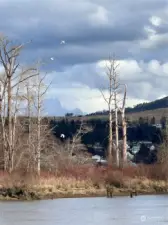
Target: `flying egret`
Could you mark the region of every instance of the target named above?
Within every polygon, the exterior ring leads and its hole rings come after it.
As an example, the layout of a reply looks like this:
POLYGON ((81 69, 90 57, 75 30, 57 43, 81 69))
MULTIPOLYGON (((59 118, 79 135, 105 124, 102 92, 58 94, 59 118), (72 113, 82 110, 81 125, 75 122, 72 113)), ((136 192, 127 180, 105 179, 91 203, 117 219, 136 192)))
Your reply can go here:
POLYGON ((50 58, 53 62, 54 58, 53 57, 50 58))
POLYGON ((65 44, 65 41, 63 39, 60 44, 65 44))

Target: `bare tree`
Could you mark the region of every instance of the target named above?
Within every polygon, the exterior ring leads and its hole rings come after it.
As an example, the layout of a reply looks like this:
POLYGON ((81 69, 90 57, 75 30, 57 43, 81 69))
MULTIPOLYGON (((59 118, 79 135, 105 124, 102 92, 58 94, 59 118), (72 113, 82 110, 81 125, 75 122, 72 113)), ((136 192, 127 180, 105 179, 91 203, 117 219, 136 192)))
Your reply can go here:
POLYGON ((2 127, 4 149, 5 163, 4 167, 10 172, 12 172, 13 168, 13 161, 16 139, 15 141, 16 125, 16 114, 18 110, 17 104, 19 102, 15 100, 15 111, 14 115, 12 111, 12 107, 13 101, 12 103, 13 92, 16 88, 16 94, 18 94, 19 89, 19 85, 31 77, 36 76, 36 69, 34 68, 30 68, 23 70, 22 68, 20 71, 20 65, 18 61, 18 57, 20 53, 24 46, 23 44, 15 46, 12 46, 12 42, 10 42, 7 38, 1 37, 0 40, 0 62, 3 67, 4 71, 4 75, 2 79, 1 78, 1 82, 3 86, 3 95, 1 95, 1 98, 5 98, 1 101, 1 104, 4 99, 4 107, 5 111, 3 117, 1 114, 1 129, 2 127), (7 131, 6 129, 6 125, 5 121, 7 121, 7 131), (7 107, 7 114, 6 111, 6 105, 7 107), (5 103, 6 101, 7 99, 7 104, 5 103), (3 118, 7 117, 7 119, 3 118))
POLYGON ((71 157, 74 153, 75 155, 79 153, 79 151, 84 150, 84 146, 81 144, 81 140, 83 136, 92 131, 92 128, 86 125, 83 120, 81 120, 79 128, 73 136, 72 139, 72 141, 68 148, 69 150, 70 155, 71 157))
MULTIPOLYGON (((54 172, 54 173, 59 171, 62 167, 64 169, 69 167, 70 166, 79 165, 84 164, 88 162, 91 162, 91 159, 87 151, 87 148, 82 144, 81 139, 81 138, 93 129, 82 121, 78 124, 78 127, 76 131, 71 138, 66 140, 62 141, 52 136, 52 132, 54 128, 54 127, 46 126, 42 126, 41 133, 41 158, 41 168, 54 172)), ((57 125, 54 126, 56 127, 57 125)))
POLYGON ((41 129, 43 125, 41 122, 42 122, 42 117, 43 105, 44 97, 50 85, 46 85, 44 81, 46 77, 47 74, 46 74, 42 76, 39 74, 38 74, 36 82, 38 83, 35 85, 34 86, 35 97, 34 100, 34 106, 36 110, 37 114, 37 131, 36 135, 37 141, 35 152, 36 167, 38 175, 40 175, 41 165, 41 148, 42 150, 41 142, 42 136, 41 129))
MULTIPOLYGON (((32 79, 28 79, 25 83, 25 91, 22 96, 23 100, 24 102, 25 100, 26 108, 26 117, 24 123, 24 125, 26 129, 26 133, 28 133, 28 138, 26 138, 26 144, 27 142, 26 149, 28 151, 25 151, 26 157, 26 161, 25 159, 23 160, 27 162, 26 168, 28 168, 25 170, 29 171, 29 170, 34 168, 35 167, 33 151, 33 143, 34 145, 33 138, 33 133, 34 131, 32 126, 33 124, 33 109, 34 105, 35 95, 33 88, 34 87, 34 83, 32 79)), ((24 156, 23 151, 22 153, 19 160, 17 166, 21 162, 24 156)))
POLYGON ((112 162, 118 165, 119 163, 119 159, 118 140, 118 117, 117 94, 117 89, 119 85, 117 78, 117 69, 119 65, 115 59, 114 56, 111 60, 111 57, 108 61, 108 63, 106 66, 106 75, 108 79, 108 97, 106 97, 102 90, 101 93, 104 99, 107 104, 109 113, 109 136, 108 155, 109 163, 113 163, 112 162), (113 121, 115 120, 116 127, 115 135, 116 141, 115 150, 114 152, 113 129, 113 121), (113 119, 113 112, 115 112, 115 116, 113 119), (114 101, 114 105, 113 103, 114 101), (115 106, 115 110, 114 108, 115 106))
POLYGON ((125 108, 126 102, 127 88, 126 84, 123 84, 124 88, 124 95, 123 99, 122 106, 123 107, 119 108, 121 115, 122 128, 123 140, 122 158, 122 166, 124 166, 127 162, 127 127, 125 115, 125 108))
POLYGON ((104 91, 101 91, 102 95, 108 106, 109 116, 109 139, 108 156, 110 160, 109 161, 116 165, 118 168, 120 164, 120 158, 122 157, 122 164, 126 163, 127 159, 127 143, 126 126, 125 113, 126 93, 127 93, 126 89, 126 85, 121 83, 119 79, 119 75, 117 70, 119 65, 119 64, 115 58, 115 56, 112 57, 114 58, 108 60, 108 62, 106 66, 107 71, 106 73, 108 80, 108 96, 107 98, 103 92, 104 91), (119 124, 118 112, 120 112, 121 116, 122 125, 123 137, 123 142, 122 155, 121 157, 119 146, 119 127, 118 122, 119 124), (121 96, 121 92, 120 87, 122 86, 124 85, 124 97, 122 98, 121 96), (113 130, 113 126, 112 125, 114 121, 115 123, 115 139, 114 137, 113 130), (122 101, 122 105, 121 107, 119 106, 121 101, 122 101))
POLYGON ((107 69, 106 73, 108 80, 108 96, 107 98, 101 89, 101 93, 104 99, 107 104, 109 113, 109 130, 108 147, 108 160, 110 164, 112 163, 113 155, 113 143, 112 126, 113 119, 112 114, 112 109, 113 87, 112 88, 113 82, 112 84, 113 80, 112 80, 114 69, 114 62, 110 60, 110 66, 107 66, 106 64, 106 69, 107 69))
MULTIPOLYGON (((114 103, 115 119, 115 152, 116 162, 115 162, 117 167, 119 167, 120 160, 119 153, 119 134, 118 119, 118 109, 119 111, 118 105, 119 101, 118 100, 118 89, 120 84, 118 78, 118 74, 116 70, 115 73, 113 75, 114 92, 114 103)), ((119 65, 118 63, 117 65, 119 65)))

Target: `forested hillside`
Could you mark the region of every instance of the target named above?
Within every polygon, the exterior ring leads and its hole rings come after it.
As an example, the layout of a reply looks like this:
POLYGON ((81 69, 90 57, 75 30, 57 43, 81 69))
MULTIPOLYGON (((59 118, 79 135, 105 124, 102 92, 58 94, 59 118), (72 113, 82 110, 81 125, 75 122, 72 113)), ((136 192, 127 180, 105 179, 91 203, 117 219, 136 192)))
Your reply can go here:
MULTIPOLYGON (((132 107, 130 107, 126 108, 126 112, 127 114, 130 113, 134 113, 146 111, 160 109, 168 108, 168 96, 166 97, 164 97, 164 98, 149 102, 150 103, 145 103, 137 104, 136 106, 132 107)), ((97 115, 108 115, 108 111, 104 110, 102 111, 97 112, 89 114, 88 115, 88 116, 97 115)))
POLYGON ((145 103, 139 104, 132 108, 127 108, 126 111, 127 113, 132 112, 138 112, 150 110, 153 110, 161 108, 168 108, 168 97, 164 97, 164 98, 157 100, 147 103, 145 103))

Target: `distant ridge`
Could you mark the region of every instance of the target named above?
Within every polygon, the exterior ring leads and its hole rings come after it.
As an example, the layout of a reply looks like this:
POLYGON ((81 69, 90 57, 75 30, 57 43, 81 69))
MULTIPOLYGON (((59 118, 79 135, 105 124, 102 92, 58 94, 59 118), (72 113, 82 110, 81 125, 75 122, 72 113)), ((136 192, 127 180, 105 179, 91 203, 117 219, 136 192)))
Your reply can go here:
MULTIPOLYGON (((126 113, 131 113, 142 112, 152 110, 160 109, 164 108, 168 108, 168 96, 165 97, 160 99, 157 99, 157 100, 146 103, 137 104, 136 106, 132 107, 127 107, 126 109, 126 113)), ((87 115, 87 116, 98 115, 107 115, 108 113, 108 111, 106 110, 102 110, 104 111, 99 111, 94 113, 88 114, 87 115)))
POLYGON ((126 108, 126 111, 127 113, 132 112, 130 113, 135 112, 141 112, 149 110, 153 110, 163 108, 168 108, 168 96, 165 97, 154 101, 153 101, 146 103, 142 103, 135 106, 131 108, 131 107, 126 108))

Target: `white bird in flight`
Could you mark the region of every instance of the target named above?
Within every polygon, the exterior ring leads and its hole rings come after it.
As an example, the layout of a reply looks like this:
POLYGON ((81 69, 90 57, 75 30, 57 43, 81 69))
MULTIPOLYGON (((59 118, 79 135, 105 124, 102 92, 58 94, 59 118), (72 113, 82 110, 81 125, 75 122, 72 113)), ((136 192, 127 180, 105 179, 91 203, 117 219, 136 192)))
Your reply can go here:
MULTIPOLYGON (((65 44, 65 40, 62 40, 60 43, 61 45, 64 44, 65 44)), ((53 57, 50 58, 53 62, 54 58, 53 57)))
POLYGON ((63 39, 60 44, 65 44, 65 41, 63 39))

